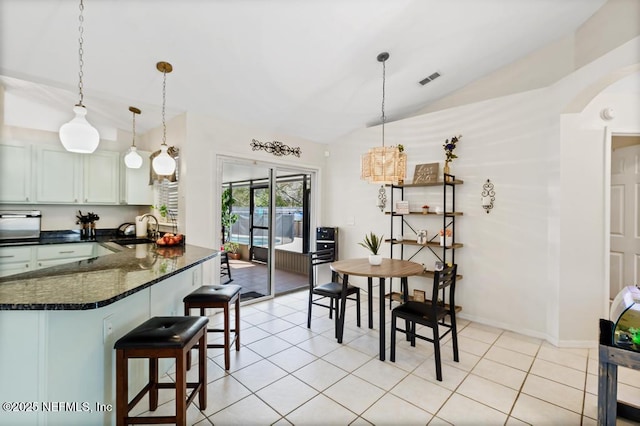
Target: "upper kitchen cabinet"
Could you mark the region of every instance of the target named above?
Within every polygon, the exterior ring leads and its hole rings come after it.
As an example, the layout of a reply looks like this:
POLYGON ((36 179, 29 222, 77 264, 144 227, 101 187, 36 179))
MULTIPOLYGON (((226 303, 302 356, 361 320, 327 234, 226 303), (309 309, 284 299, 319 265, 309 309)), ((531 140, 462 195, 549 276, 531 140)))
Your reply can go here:
POLYGON ((36 202, 40 203, 105 204, 118 204, 119 168, 119 156, 118 152, 100 151, 89 154, 77 154, 50 147, 38 147, 35 162, 36 166, 36 202))
POLYGON ((129 169, 125 166, 120 152, 99 150, 91 154, 80 154, 68 152, 58 146, 32 144, 16 141, 0 143, 0 204, 42 204, 153 205, 153 186, 149 186, 150 160, 150 152, 139 151, 144 160, 140 169, 129 169))
POLYGON ((118 152, 103 151, 97 151, 89 155, 80 154, 83 160, 83 203, 94 204, 118 204, 119 178, 120 156, 118 152))
POLYGON ((150 159, 151 152, 137 151, 143 159, 142 167, 136 169, 132 169, 124 166, 124 156, 123 154, 120 162, 121 166, 121 186, 120 193, 121 199, 120 204, 137 205, 153 205, 153 185, 149 185, 151 164, 150 159))
POLYGON ((79 195, 81 179, 82 165, 79 155, 55 148, 47 147, 40 147, 36 149, 36 197, 35 201, 41 203, 81 203, 81 198, 79 195))
POLYGON ((0 144, 0 202, 7 203, 30 203, 33 199, 32 188, 31 147, 27 146, 8 144, 0 144))

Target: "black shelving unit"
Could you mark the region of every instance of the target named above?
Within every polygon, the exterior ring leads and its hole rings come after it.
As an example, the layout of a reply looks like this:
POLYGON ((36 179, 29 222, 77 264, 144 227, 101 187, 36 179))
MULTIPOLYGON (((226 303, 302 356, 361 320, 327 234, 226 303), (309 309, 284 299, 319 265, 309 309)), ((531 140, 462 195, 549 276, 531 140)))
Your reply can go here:
MULTIPOLYGON (((465 183, 461 180, 457 180, 454 175, 444 174, 444 181, 439 181, 417 184, 392 184, 387 186, 391 188, 390 195, 390 211, 385 214, 390 215, 390 238, 385 241, 391 244, 391 257, 400 259, 417 261, 416 256, 426 251, 431 252, 433 261, 431 266, 426 267, 423 277, 433 278, 435 261, 438 260, 444 263, 455 263, 455 251, 463 247, 462 243, 456 241, 456 219, 464 214, 456 210, 456 186, 465 183), (418 212, 410 212, 406 214, 397 214, 396 209, 396 201, 404 200, 405 188, 427 188, 429 187, 438 187, 442 188, 443 211, 439 213, 431 212, 426 213, 418 212), (430 237, 425 244, 418 243, 416 239, 404 239, 400 242, 395 238, 396 234, 404 235, 407 228, 415 234, 420 227, 418 223, 426 224, 425 220, 434 218, 434 216, 442 219, 442 230, 451 230, 451 244, 441 246, 438 233, 430 237), (411 247, 418 250, 412 250, 411 254, 406 253, 405 247, 411 247)), ((392 292, 391 297, 395 300, 399 295, 392 292)), ((461 279, 462 275, 458 275, 456 279, 461 279)))

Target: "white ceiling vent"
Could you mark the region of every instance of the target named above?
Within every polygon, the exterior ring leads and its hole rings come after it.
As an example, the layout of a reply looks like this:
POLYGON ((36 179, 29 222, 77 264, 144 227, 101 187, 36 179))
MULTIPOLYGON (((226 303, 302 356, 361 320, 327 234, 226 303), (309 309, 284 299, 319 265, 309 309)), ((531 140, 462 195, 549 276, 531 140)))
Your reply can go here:
POLYGON ((434 73, 420 81, 419 83, 422 85, 425 85, 430 82, 441 76, 442 75, 438 72, 434 72, 434 73))

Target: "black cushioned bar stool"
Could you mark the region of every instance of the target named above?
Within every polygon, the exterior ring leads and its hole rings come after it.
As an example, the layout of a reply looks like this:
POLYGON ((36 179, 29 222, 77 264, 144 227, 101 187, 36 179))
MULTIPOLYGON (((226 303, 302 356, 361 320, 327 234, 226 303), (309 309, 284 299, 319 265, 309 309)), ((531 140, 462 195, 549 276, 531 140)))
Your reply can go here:
POLYGON ((216 328, 210 328, 206 332, 215 333, 224 333, 224 344, 208 344, 207 348, 224 348, 225 370, 229 370, 230 366, 230 349, 234 341, 236 351, 240 351, 240 296, 241 286, 237 285, 230 284, 226 285, 205 285, 192 292, 183 299, 186 317, 190 315, 190 310, 194 308, 200 308, 200 316, 205 316, 205 309, 210 308, 223 308, 224 324, 222 329, 216 328), (230 327, 230 306, 235 303, 235 321, 233 330, 230 327), (230 334, 235 333, 232 341, 230 334))
POLYGON ((206 329, 209 318, 203 317, 152 317, 115 342, 116 356, 116 424, 120 426, 145 423, 186 425, 186 409, 198 393, 200 410, 206 409, 207 398, 206 393, 207 382, 206 363, 206 329), (158 405, 158 389, 176 388, 176 416, 128 417, 129 413, 148 391, 149 393, 149 409, 154 412, 158 405), (128 398, 128 361, 132 358, 149 358, 149 381, 129 403, 128 398), (175 383, 158 383, 158 358, 176 358, 176 372, 175 383), (198 382, 187 383, 186 371, 189 367, 187 355, 193 347, 198 345, 203 348, 199 350, 199 365, 198 382), (187 391, 190 387, 194 390, 187 396, 187 391))

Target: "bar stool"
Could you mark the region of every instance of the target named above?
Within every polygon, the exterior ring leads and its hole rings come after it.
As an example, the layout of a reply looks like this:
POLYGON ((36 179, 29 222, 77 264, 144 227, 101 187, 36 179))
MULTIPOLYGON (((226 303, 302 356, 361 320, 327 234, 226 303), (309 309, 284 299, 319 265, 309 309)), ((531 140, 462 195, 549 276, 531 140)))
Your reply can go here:
POLYGON ((199 399, 199 409, 206 410, 207 396, 206 349, 199 349, 199 367, 198 382, 187 382, 186 373, 188 366, 187 354, 197 345, 201 348, 206 348, 206 329, 209 318, 197 317, 153 317, 143 323, 118 340, 114 346, 116 350, 116 425, 122 426, 134 423, 168 423, 186 426, 186 410, 198 393, 199 399), (158 406, 158 389, 176 389, 176 416, 168 416, 128 417, 129 413, 148 391, 149 393, 149 409, 154 412, 158 406), (128 362, 129 358, 149 358, 149 381, 129 403, 128 398, 128 362), (176 383, 158 383, 158 358, 176 358, 176 383), (194 390, 187 397, 187 391, 190 387, 194 390))
POLYGON ((232 284, 226 285, 205 285, 192 292, 183 299, 185 310, 185 316, 189 316, 192 308, 200 308, 200 316, 205 316, 205 308, 223 308, 224 325, 222 329, 216 328, 206 329, 210 333, 224 333, 224 344, 208 344, 207 348, 224 348, 225 370, 229 370, 230 366, 230 349, 234 341, 236 351, 240 351, 240 296, 241 286, 232 284), (231 330, 229 321, 231 304, 235 304, 235 327, 231 330), (231 341, 230 332, 234 333, 233 341, 231 341))

